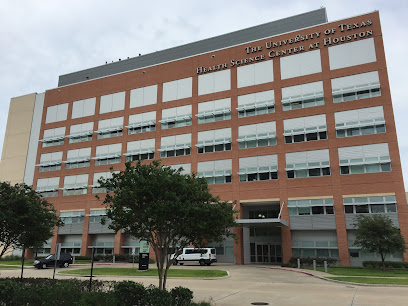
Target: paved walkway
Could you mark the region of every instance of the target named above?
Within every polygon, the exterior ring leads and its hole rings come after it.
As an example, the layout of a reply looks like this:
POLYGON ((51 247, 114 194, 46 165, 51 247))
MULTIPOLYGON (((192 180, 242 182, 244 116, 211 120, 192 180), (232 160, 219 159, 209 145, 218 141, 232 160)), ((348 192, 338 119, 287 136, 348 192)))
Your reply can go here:
MULTIPOLYGON (((359 286, 326 281, 313 276, 312 273, 322 277, 330 275, 323 272, 306 270, 301 270, 294 272, 284 268, 276 269, 270 266, 233 265, 217 264, 210 267, 190 266, 177 266, 178 269, 220 269, 229 271, 229 277, 218 279, 168 278, 168 288, 183 286, 190 288, 194 293, 196 301, 204 300, 211 301, 216 305, 250 305, 255 302, 265 302, 269 305, 328 305, 332 306, 339 305, 408 305, 408 287, 359 286)), ((155 277, 129 277, 111 276, 107 277, 97 276, 96 278, 102 280, 133 280, 148 285, 152 284, 157 285, 159 280, 155 277)), ((25 277, 52 277, 53 269, 38 270, 31 268, 26 268, 24 273, 25 277)), ((0 277, 15 277, 20 275, 20 269, 1 269, 0 277)), ((63 278, 72 277, 57 274, 56 278, 63 278)), ((115 265, 115 267, 124 266, 130 267, 130 265, 115 265)), ((73 268, 81 267, 77 265, 73 268)))

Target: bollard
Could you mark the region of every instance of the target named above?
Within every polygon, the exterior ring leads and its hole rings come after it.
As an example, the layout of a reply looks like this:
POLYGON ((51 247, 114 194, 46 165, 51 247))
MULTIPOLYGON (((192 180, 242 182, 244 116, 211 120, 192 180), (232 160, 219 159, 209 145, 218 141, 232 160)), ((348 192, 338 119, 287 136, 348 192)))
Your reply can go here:
POLYGON ((324 261, 324 270, 327 274, 328 272, 328 268, 327 261, 324 261))
POLYGON ((75 256, 73 256, 73 259, 72 264, 75 264, 75 256))
POLYGON ((316 270, 316 260, 313 260, 313 270, 316 270))
POLYGON ((113 263, 115 263, 115 255, 113 255, 113 263))
POLYGON ((297 265, 300 270, 300 258, 298 258, 297 261, 297 265))

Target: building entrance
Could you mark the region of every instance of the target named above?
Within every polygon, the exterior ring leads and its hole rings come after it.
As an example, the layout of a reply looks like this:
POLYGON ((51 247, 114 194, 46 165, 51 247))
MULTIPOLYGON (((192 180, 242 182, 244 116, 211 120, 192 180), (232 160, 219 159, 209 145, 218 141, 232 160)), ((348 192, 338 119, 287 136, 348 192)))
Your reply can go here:
POLYGON ((280 244, 268 244, 254 243, 250 243, 250 259, 251 263, 268 264, 275 264, 282 263, 282 249, 280 244))

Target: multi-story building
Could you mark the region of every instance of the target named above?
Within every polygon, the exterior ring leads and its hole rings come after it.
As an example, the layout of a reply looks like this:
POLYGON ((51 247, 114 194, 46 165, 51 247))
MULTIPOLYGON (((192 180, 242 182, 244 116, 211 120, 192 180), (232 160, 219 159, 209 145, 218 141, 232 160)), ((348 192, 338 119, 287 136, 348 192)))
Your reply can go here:
MULTIPOLYGON (((364 260, 379 258, 377 254, 366 254, 354 246, 354 221, 359 214, 384 214, 390 217, 408 240, 408 210, 403 181, 381 30, 379 12, 374 12, 334 22, 327 22, 326 11, 322 9, 189 44, 60 76, 58 87, 47 91, 36 98, 25 175, 36 190, 54 204, 66 225, 56 230, 54 237, 42 251, 47 253, 58 243, 75 255, 87 255, 94 246, 99 254, 128 253, 138 248, 138 241, 121 232, 115 233, 99 221, 105 212, 95 195, 103 193, 97 182, 100 177, 109 177, 111 166, 116 171, 124 169, 125 161, 161 159, 163 164, 183 168, 186 173, 196 172, 199 176, 206 177, 213 193, 220 196, 222 200, 235 201, 239 214, 236 245, 231 239, 216 245, 219 260, 241 264, 286 262, 293 256, 338 258, 341 265, 359 264, 364 260)), ((408 260, 408 253, 390 255, 390 260, 408 260)))

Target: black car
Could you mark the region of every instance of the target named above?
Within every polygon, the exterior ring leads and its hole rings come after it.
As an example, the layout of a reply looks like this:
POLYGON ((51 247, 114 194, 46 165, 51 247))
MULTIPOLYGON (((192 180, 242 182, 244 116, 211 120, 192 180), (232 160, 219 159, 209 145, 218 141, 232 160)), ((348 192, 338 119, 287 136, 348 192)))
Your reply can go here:
MULTIPOLYGON (((44 258, 37 260, 34 261, 34 267, 38 268, 39 269, 50 267, 54 267, 56 258, 54 254, 51 254, 44 258)), ((62 268, 63 267, 69 267, 70 263, 71 265, 73 261, 71 254, 67 253, 60 253, 60 257, 57 261, 57 266, 62 268)))

